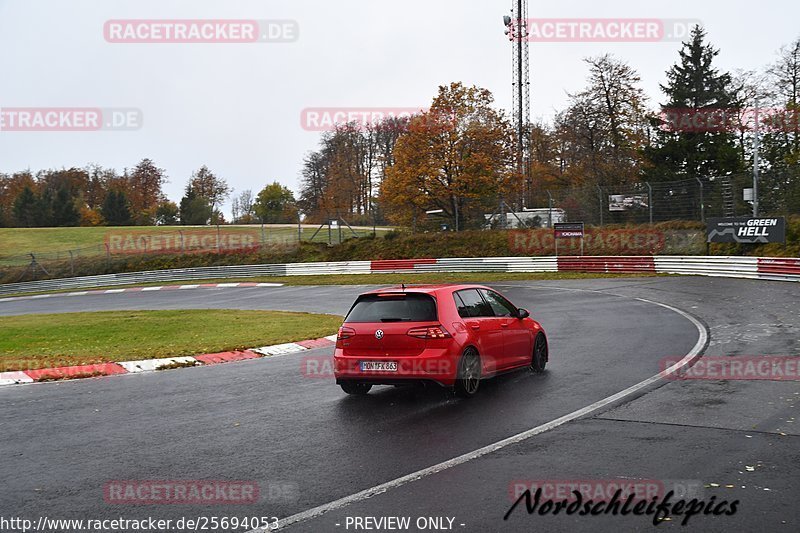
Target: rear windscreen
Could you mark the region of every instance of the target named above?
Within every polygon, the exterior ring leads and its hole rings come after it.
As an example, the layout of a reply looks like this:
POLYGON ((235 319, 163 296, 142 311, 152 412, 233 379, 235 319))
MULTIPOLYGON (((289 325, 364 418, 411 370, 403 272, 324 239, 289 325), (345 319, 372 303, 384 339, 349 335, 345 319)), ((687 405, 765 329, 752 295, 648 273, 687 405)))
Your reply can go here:
POLYGON ((425 294, 408 293, 388 296, 372 295, 360 296, 345 320, 346 323, 391 322, 428 322, 437 320, 436 305, 433 298, 425 294))

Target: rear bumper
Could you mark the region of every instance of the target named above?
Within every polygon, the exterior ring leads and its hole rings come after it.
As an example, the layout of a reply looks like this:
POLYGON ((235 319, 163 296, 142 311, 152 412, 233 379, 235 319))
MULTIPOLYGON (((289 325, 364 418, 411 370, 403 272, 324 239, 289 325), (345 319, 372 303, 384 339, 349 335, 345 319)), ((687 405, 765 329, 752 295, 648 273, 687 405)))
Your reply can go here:
POLYGON ((374 384, 398 385, 419 382, 434 382, 444 386, 452 386, 455 382, 457 371, 458 357, 444 349, 427 349, 417 356, 405 357, 345 356, 338 347, 334 353, 334 373, 337 383, 348 381, 355 381, 374 384), (360 365, 361 361, 397 361, 397 372, 361 371, 360 365))

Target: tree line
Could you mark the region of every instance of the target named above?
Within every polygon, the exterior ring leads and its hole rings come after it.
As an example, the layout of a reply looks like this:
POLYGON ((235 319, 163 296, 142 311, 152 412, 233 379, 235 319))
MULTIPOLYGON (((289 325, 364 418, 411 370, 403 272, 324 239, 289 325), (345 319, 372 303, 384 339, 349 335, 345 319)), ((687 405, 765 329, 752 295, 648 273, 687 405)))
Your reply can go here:
POLYGON ((710 43, 704 29, 698 25, 679 49, 677 61, 666 70, 661 102, 652 104, 642 90, 640 76, 627 62, 609 54, 584 59, 588 74, 585 87, 569 94, 568 105, 551 120, 529 124, 523 133, 528 157, 519 154, 517 134, 506 113, 496 108, 493 95, 485 89, 456 82, 440 87, 427 110, 407 118, 389 118, 372 124, 344 123, 321 135, 318 148, 303 158, 299 196, 275 181, 256 194, 248 189, 235 194, 227 182, 204 165, 190 175, 179 204, 163 195, 166 173, 148 158, 121 172, 91 164, 83 168, 0 174, 0 225, 24 227, 86 225, 213 224, 227 222, 220 207, 231 198, 231 223, 294 223, 302 216, 307 223, 341 218, 352 224, 393 223, 414 226, 434 211, 454 229, 481 226, 503 199, 512 209, 547 207, 549 191, 569 200, 570 191, 586 189, 613 192, 635 189, 643 182, 677 185, 660 187, 655 204, 696 193, 695 181, 711 184, 752 171, 754 163, 752 109, 761 109, 759 169, 764 173, 758 196, 764 212, 800 214, 800 38, 781 48, 770 63, 757 71, 723 72, 715 65, 719 50, 710 43), (719 119, 722 114, 723 127, 698 126, 698 117, 719 119))
POLYGON ((635 189, 640 183, 676 183, 676 187, 659 187, 665 203, 673 196, 697 193, 696 179, 708 184, 753 170, 753 109, 761 109, 759 167, 764 176, 759 196, 764 211, 800 213, 800 38, 781 48, 773 62, 758 71, 723 72, 715 66, 719 50, 709 43, 704 28, 697 26, 679 50, 677 61, 666 70, 662 101, 654 106, 643 92, 639 74, 623 60, 608 54, 584 59, 588 74, 585 87, 569 94, 568 105, 550 121, 531 124, 524 132, 529 158, 519 157, 515 132, 506 115, 496 109, 490 91, 457 83, 440 87, 428 110, 405 120, 390 119, 375 125, 344 124, 321 136, 319 149, 307 154, 302 169, 299 205, 312 220, 340 217, 361 221, 366 218, 412 225, 433 210, 446 218, 454 229, 483 224, 503 198, 512 209, 547 207, 547 190, 569 199, 569 191, 582 188, 612 192, 635 189), (723 127, 709 127, 711 118, 724 121, 723 127))
MULTIPOLYGON (((93 164, 80 168, 40 171, 35 174, 29 170, 8 174, 0 173, 0 227, 15 227, 163 225, 193 225, 222 224, 227 222, 221 210, 223 204, 234 192, 225 179, 218 176, 205 165, 192 173, 185 187, 183 196, 178 204, 169 200, 161 189, 168 179, 164 169, 160 168, 151 160, 145 158, 134 167, 120 172, 93 164)), ((291 190, 274 181, 254 196, 251 190, 244 190, 232 196, 233 212, 231 222, 239 224, 297 222, 297 205, 291 190)))

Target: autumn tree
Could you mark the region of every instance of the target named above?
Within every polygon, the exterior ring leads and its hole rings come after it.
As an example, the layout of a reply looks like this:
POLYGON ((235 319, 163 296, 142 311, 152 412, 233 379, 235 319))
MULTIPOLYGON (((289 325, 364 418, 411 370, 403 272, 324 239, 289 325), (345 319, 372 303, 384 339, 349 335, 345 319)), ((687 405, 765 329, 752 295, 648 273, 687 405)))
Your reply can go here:
POLYGON ((88 176, 86 187, 84 191, 83 198, 85 203, 89 209, 96 209, 101 206, 106 193, 109 174, 110 171, 97 164, 89 164, 85 169, 88 176))
POLYGON ((779 122, 768 131, 776 132, 780 135, 779 142, 781 147, 778 154, 772 156, 773 164, 792 166, 800 164, 800 37, 788 45, 780 49, 778 59, 768 68, 769 85, 774 88, 771 94, 772 101, 780 110, 779 122))
POLYGON ((644 94, 640 86, 640 76, 626 63, 608 54, 583 60, 589 67, 588 86, 582 90, 571 94, 568 108, 557 115, 555 128, 558 139, 558 157, 571 185, 585 184, 594 187, 617 187, 634 182, 638 179, 642 169, 641 151, 646 143, 647 125, 644 94))
POLYGON ((166 226, 177 225, 179 222, 179 207, 173 202, 165 199, 160 202, 156 211, 156 223, 159 225, 168 225, 166 226))
MULTIPOLYGON (((203 165, 196 171, 192 175, 189 184, 193 193, 199 197, 204 198, 211 207, 213 216, 219 207, 223 204, 226 198, 230 195, 231 189, 224 178, 219 177, 209 170, 207 166, 203 165)), ((210 219, 212 224, 218 223, 218 217, 214 216, 210 219)))
POLYGON ((400 135, 393 153, 394 163, 381 187, 381 200, 395 222, 410 224, 424 210, 441 209, 457 231, 470 223, 483 224, 483 214, 492 210, 500 195, 513 189, 513 132, 501 113, 492 108, 493 98, 489 90, 453 83, 448 86, 441 86, 429 110, 411 118, 407 131, 400 135))
POLYGON ((776 61, 768 68, 766 86, 770 89, 762 102, 771 108, 761 119, 760 128, 762 132, 760 155, 764 172, 760 192, 759 204, 768 212, 789 213, 800 211, 800 37, 789 45, 781 48, 776 61))
POLYGON ((15 209, 15 202, 25 188, 29 188, 31 193, 36 192, 37 186, 31 171, 24 171, 11 174, 0 174, 0 226, 11 226, 16 225, 17 213, 15 209))
POLYGON ((306 216, 306 220, 313 221, 319 220, 325 205, 325 197, 328 186, 328 154, 324 151, 311 152, 304 157, 301 173, 301 191, 298 206, 306 216))
POLYGON ((393 154, 395 143, 408 124, 406 118, 388 117, 378 122, 362 125, 355 123, 338 124, 332 131, 324 133, 320 141, 320 150, 307 154, 303 163, 300 194, 298 204, 308 220, 318 221, 338 216, 353 222, 365 222, 374 220, 376 213, 376 202, 380 185, 394 161, 393 154))
POLYGON ((124 176, 126 183, 125 191, 130 203, 130 208, 134 221, 138 225, 149 225, 155 222, 156 211, 160 202, 164 197, 161 186, 168 181, 165 170, 157 167, 152 160, 145 158, 140 161, 132 171, 126 172, 124 176))

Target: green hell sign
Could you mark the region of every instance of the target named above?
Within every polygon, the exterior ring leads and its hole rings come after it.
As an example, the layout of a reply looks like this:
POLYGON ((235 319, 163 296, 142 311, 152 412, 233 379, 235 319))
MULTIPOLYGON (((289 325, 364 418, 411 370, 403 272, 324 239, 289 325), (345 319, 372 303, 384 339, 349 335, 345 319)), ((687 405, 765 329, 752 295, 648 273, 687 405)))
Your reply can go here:
POLYGON ((731 217, 727 218, 712 218, 707 220, 707 242, 712 243, 784 243, 786 226, 784 217, 761 218, 743 217, 731 217))

